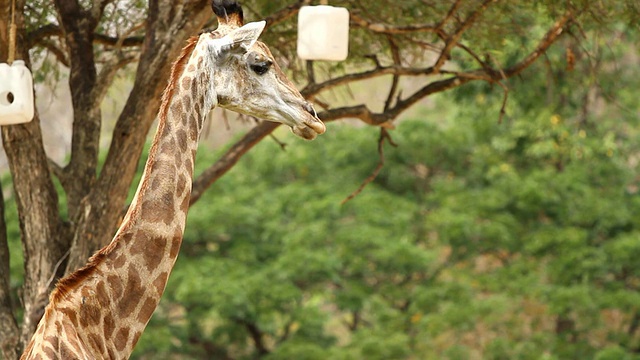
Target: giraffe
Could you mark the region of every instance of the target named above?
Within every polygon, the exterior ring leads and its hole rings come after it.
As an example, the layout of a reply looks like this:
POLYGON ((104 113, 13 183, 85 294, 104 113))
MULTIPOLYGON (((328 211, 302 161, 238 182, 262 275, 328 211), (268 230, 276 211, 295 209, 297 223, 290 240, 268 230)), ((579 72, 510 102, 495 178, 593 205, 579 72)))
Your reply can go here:
POLYGON ((216 0, 211 4, 219 23, 218 29, 190 38, 172 67, 168 85, 164 91, 158 115, 158 126, 136 194, 113 240, 90 258, 87 265, 59 281, 41 320, 21 359, 127 359, 158 304, 180 249, 188 209, 197 144, 206 114, 212 108, 219 106, 288 125, 295 134, 305 139, 312 139, 326 130, 310 104, 306 102, 275 62, 267 46, 257 40, 265 25, 264 21, 244 24, 242 9, 236 1, 216 0))

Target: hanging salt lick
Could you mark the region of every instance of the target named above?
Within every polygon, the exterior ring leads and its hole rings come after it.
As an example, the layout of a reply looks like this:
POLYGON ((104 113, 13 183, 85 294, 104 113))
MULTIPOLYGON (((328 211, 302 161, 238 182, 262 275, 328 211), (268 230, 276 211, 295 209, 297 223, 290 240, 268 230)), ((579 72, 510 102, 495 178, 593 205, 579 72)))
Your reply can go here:
POLYGON ((348 53, 349 13, 346 8, 323 5, 317 6, 302 6, 298 15, 298 29, 297 52, 300 58, 306 60, 328 60, 337 61, 346 60, 348 53))
POLYGON ((4 63, 0 63, 0 125, 9 125, 29 122, 33 119, 34 115, 33 82, 31 72, 26 66, 23 60, 16 60, 10 65, 4 63))

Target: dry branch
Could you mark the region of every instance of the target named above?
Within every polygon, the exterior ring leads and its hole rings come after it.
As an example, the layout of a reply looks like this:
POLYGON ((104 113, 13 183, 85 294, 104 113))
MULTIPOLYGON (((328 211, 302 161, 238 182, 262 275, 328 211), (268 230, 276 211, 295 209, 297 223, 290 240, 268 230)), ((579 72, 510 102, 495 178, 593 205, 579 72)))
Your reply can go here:
MULTIPOLYGON (((528 67, 550 47, 571 21, 573 15, 569 12, 561 17, 548 31, 533 51, 520 62, 510 68, 495 70, 487 65, 481 69, 454 73, 445 71, 441 73, 454 75, 448 78, 431 82, 415 92, 405 100, 399 99, 394 106, 387 109, 381 113, 375 113, 363 104, 330 109, 319 113, 319 117, 326 122, 347 118, 356 118, 370 125, 385 127, 392 127, 392 121, 412 105, 429 95, 463 85, 468 82, 480 80, 494 82, 515 76, 528 67)), ((214 164, 197 177, 194 181, 191 200, 191 204, 195 203, 209 186, 236 164, 239 159, 243 155, 262 139, 277 128, 279 124, 263 122, 251 130, 241 139, 237 142, 214 164)), ((388 74, 413 75, 426 75, 435 73, 432 67, 420 69, 399 67, 395 66, 379 67, 375 69, 354 74, 349 74, 317 84, 309 84, 301 92, 306 98, 313 98, 319 93, 340 85, 354 81, 366 79, 388 74)), ((507 91, 503 88, 506 100, 507 91)), ((502 112, 505 106, 503 102, 502 112)))

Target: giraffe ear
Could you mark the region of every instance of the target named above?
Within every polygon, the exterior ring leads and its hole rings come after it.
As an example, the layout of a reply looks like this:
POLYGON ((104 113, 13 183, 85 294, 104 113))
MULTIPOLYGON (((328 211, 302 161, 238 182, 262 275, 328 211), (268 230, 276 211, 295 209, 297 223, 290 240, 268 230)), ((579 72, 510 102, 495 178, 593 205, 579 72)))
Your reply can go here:
POLYGON ((224 37, 229 41, 223 48, 223 51, 228 50, 240 50, 244 52, 248 51, 258 39, 266 24, 265 20, 257 22, 252 22, 233 30, 224 37))

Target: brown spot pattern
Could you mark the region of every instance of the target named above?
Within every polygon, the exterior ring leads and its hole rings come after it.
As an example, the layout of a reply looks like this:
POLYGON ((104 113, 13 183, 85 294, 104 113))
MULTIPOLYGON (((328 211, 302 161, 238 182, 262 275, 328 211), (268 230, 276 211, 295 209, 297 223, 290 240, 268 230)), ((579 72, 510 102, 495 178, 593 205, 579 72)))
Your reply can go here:
MULTIPOLYGON (((57 357, 57 355, 53 349, 49 348, 45 348, 44 352, 45 356, 49 358, 50 359, 56 359, 57 357)), ((36 358, 37 359, 41 359, 42 357, 38 354, 36 358)))
POLYGON ((148 200, 142 203, 141 208, 143 215, 149 222, 154 223, 163 222, 168 224, 172 222, 174 210, 173 201, 173 195, 170 200, 169 200, 164 196, 162 198, 163 205, 158 207, 159 203, 158 201, 148 200), (170 201, 170 203, 166 202, 170 201))
POLYGON ((146 324, 152 315, 158 303, 156 299, 151 297, 147 297, 144 302, 141 308, 137 318, 140 323, 145 324, 146 324))
POLYGON ((191 87, 191 85, 192 79, 189 77, 184 77, 182 80, 182 89, 185 91, 189 91, 191 87))
MULTIPOLYGON (((80 322, 86 322, 85 326, 97 326, 100 322, 100 309, 96 306, 87 302, 80 307, 79 314, 80 322)), ((90 299, 85 300, 89 301, 90 299)))
POLYGON ((106 340, 110 340, 112 336, 115 329, 115 322, 113 317, 111 313, 108 312, 105 316, 103 320, 103 335, 105 339, 106 340))
POLYGON ((123 293, 127 294, 126 299, 118 303, 118 318, 126 318, 130 316, 137 305, 137 302, 143 291, 141 283, 141 279, 136 270, 133 266, 129 266, 127 283, 123 293))
POLYGON ((168 276, 168 272, 161 272, 156 278, 153 282, 153 284, 156 289, 158 296, 160 296, 163 292, 167 282, 168 276))
POLYGON ((183 112, 184 112, 182 104, 180 101, 177 101, 173 103, 170 108, 173 116, 178 117, 182 116, 183 112))
POLYGON ((187 109, 187 112, 191 107, 191 100, 189 96, 183 96, 183 104, 185 109, 187 109))
POLYGON ((107 282, 109 283, 111 291, 111 295, 114 300, 116 300, 120 299, 123 295, 123 286, 122 279, 116 275, 111 275, 107 277, 107 282))
POLYGON ((100 354, 104 353, 105 349, 105 345, 102 338, 96 334, 91 332, 88 336, 90 345, 96 352, 96 353, 100 354))
POLYGON ((129 335, 129 331, 130 331, 128 327, 122 327, 117 333, 115 339, 115 346, 118 351, 123 351, 125 348, 128 341, 129 335))
POLYGON ((63 359, 70 359, 70 360, 74 359, 78 359, 78 358, 74 352, 68 345, 63 342, 61 345, 60 352, 60 358, 63 359))
POLYGON ((69 319, 69 320, 73 326, 77 327, 78 325, 78 320, 75 311, 65 307, 58 310, 62 313, 63 313, 66 318, 69 319))
POLYGON ((172 241, 171 247, 169 255, 171 259, 175 259, 178 255, 182 240, 183 235, 181 230, 177 230, 172 241))
POLYGON ((166 249, 167 241, 164 237, 158 237, 157 238, 153 238, 146 242, 146 247, 143 253, 143 257, 145 262, 146 269, 154 269, 158 267, 163 258, 166 249))
POLYGON ((183 194, 184 191, 186 187, 187 181, 186 177, 184 174, 180 174, 178 178, 178 181, 176 186, 176 190, 177 194, 183 194))
POLYGON ((180 152, 184 153, 185 152, 187 151, 187 134, 185 130, 184 129, 180 129, 176 131, 176 137, 180 152))
POLYGON ((110 303, 110 301, 106 286, 104 282, 105 281, 99 281, 96 287, 96 297, 97 301, 100 306, 105 307, 110 303))

